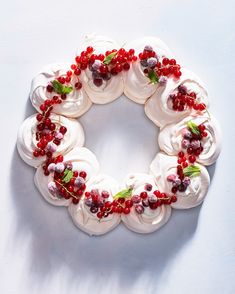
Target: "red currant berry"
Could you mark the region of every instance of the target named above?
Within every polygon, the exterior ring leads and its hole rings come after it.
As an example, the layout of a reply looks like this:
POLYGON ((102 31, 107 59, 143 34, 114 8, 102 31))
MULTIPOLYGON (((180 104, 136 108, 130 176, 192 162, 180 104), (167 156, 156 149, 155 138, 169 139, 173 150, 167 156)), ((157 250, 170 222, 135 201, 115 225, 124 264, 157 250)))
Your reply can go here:
POLYGON ((36 149, 33 153, 34 157, 39 157, 40 154, 36 149))
POLYGON ((84 171, 81 171, 79 174, 79 176, 85 179, 87 175, 88 174, 84 171))
POLYGON ((60 127, 60 131, 63 135, 67 132, 67 128, 63 126, 60 127))
POLYGON ((123 210, 124 214, 129 214, 130 212, 130 208, 129 207, 125 207, 123 210))
POLYGON ((72 202, 74 203, 72 204, 76 204, 75 205, 79 203, 79 199, 75 198, 73 198, 72 202))
POLYGON ((171 198, 171 202, 174 203, 177 201, 177 198, 174 194, 171 198))
POLYGON ((43 119, 43 115, 39 113, 39 115, 38 113, 36 117, 37 121, 41 121, 43 119))
POLYGON ((51 93, 53 90, 54 89, 52 85, 47 85, 47 89, 46 87, 47 91, 51 93))
POLYGON ((99 211, 97 214, 97 216, 100 220, 103 216, 103 212, 99 211))
POLYGON ((194 163, 196 161, 196 157, 194 155, 190 155, 188 159, 190 163, 194 163))
POLYGON ((129 208, 133 206, 133 204, 132 200, 126 200, 125 203, 125 207, 129 207, 129 208))
POLYGON ((182 151, 181 150, 178 154, 179 159, 180 158, 183 158, 184 156, 184 152, 182 151))
POLYGON ((125 63, 123 66, 123 68, 126 72, 127 71, 130 69, 130 64, 129 63, 125 63))
POLYGON ((142 199, 146 199, 148 196, 147 192, 142 192, 141 191, 140 196, 142 199))
POLYGON ((86 48, 86 52, 88 53, 92 53, 94 51, 93 47, 89 46, 86 48))
POLYGON ((76 68, 74 71, 75 76, 76 75, 80 75, 81 73, 81 69, 80 68, 76 68))
POLYGON ((168 65, 169 63, 169 59, 167 58, 163 58, 162 62, 164 66, 165 65, 168 65))

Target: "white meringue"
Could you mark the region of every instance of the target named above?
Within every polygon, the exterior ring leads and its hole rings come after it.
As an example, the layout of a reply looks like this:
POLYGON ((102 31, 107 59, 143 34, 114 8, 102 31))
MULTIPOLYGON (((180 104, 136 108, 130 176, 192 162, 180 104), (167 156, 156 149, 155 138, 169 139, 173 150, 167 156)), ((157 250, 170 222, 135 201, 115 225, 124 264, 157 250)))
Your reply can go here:
MULTIPOLYGON (((94 154, 86 148, 82 147, 75 147, 71 152, 67 153, 64 157, 64 162, 72 162, 72 169, 78 171, 85 171, 87 174, 86 180, 89 181, 90 177, 97 174, 99 169, 99 164, 94 154)), ((68 206, 72 199, 65 199, 52 194, 48 189, 48 184, 53 182, 53 173, 50 173, 49 176, 45 176, 42 166, 37 168, 34 179, 35 184, 38 189, 47 202, 53 205, 60 206, 68 206)))
MULTIPOLYGON (((121 219, 119 214, 110 214, 106 217, 99 220, 96 214, 91 212, 89 207, 84 203, 84 198, 82 198, 78 205, 71 203, 69 206, 69 212, 76 226, 85 232, 90 235, 101 235, 107 233, 113 229, 119 224, 121 219)), ((104 175, 97 175, 99 176, 92 177, 87 184, 87 191, 91 191, 93 189, 97 189, 100 193, 103 190, 107 191, 110 195, 107 201, 111 201, 114 199, 111 197, 119 191, 118 183, 112 178, 108 176, 104 175)))
POLYGON ((206 127, 206 131, 208 135, 202 139, 202 144, 204 149, 197 159, 198 162, 204 165, 210 165, 214 163, 217 159, 221 150, 221 134, 220 129, 216 121, 213 117, 209 117, 206 115, 202 116, 189 116, 185 118, 176 124, 174 123, 167 125, 160 131, 158 139, 160 149, 164 151, 169 155, 177 155, 180 150, 182 149, 181 145, 182 137, 182 130, 187 127, 187 122, 192 121, 198 125, 203 123, 206 127))
MULTIPOLYGON (((116 76, 112 76, 110 80, 103 82, 102 86, 98 87, 93 83, 92 72, 88 69, 82 71, 81 80, 86 92, 90 98, 93 103, 101 104, 105 104, 113 101, 122 95, 124 87, 122 73, 120 73, 116 76)), ((78 54, 80 54, 81 50, 85 50, 88 46, 92 46, 94 49, 94 54, 101 54, 99 53, 105 54, 106 51, 114 49, 118 50, 120 46, 114 41, 104 36, 94 35, 96 34, 87 35, 84 42, 78 50, 78 54)))
MULTIPOLYGON (((17 148, 20 155, 23 160, 28 164, 32 166, 37 167, 45 160, 45 156, 35 157, 33 156, 33 152, 37 147, 36 133, 37 131, 36 126, 38 122, 36 118, 36 114, 29 117, 23 122, 18 131, 17 142, 17 148)), ((63 116, 51 113, 50 117, 51 121, 56 124, 57 127, 64 126, 68 129, 64 136, 54 155, 63 154, 68 152, 76 146, 83 146, 85 138, 84 137, 84 133, 83 129, 81 125, 78 121, 74 119, 70 119, 63 116)))
MULTIPOLYGON (((51 93, 47 92, 46 88, 49 83, 59 76, 64 75, 70 68, 69 64, 63 64, 58 63, 54 64, 51 64, 44 67, 32 81, 30 95, 30 99, 34 107, 39 111, 40 106, 46 99, 50 99, 56 94, 53 92, 51 93)), ((53 112, 70 117, 78 117, 85 113, 89 109, 92 104, 86 93, 83 87, 79 90, 73 89, 71 93, 67 94, 66 100, 62 101, 64 102, 53 106, 53 112)), ((76 75, 73 75, 71 82, 73 86, 77 81, 76 75)))
MULTIPOLYGON (((170 205, 163 205, 155 209, 151 209, 148 207, 144 207, 144 211, 142 214, 138 214, 132 206, 131 211, 128 215, 122 214, 121 218, 125 225, 131 230, 138 233, 150 233, 158 229, 164 225, 169 219, 171 215, 171 209, 170 205)), ((153 176, 146 174, 137 173, 131 174, 126 178, 125 184, 127 188, 132 187, 133 188, 132 195, 138 195, 145 190, 144 188, 146 183, 150 183, 153 187, 152 191, 156 190, 158 189, 153 177, 153 176)), ((151 193, 146 191, 148 194, 151 193)))
MULTIPOLYGON (((201 165, 195 164, 200 167, 201 172, 199 176, 193 177, 190 178, 191 182, 186 191, 184 192, 177 192, 177 201, 171 204, 172 207, 178 209, 186 209, 194 207, 202 203, 207 193, 209 186, 210 182, 210 178, 208 173, 205 167, 201 165)), ((177 156, 170 156, 161 152, 157 154, 157 155, 152 162, 150 166, 150 171, 155 178, 155 180, 160 188, 160 190, 171 194, 172 183, 167 181, 167 176, 171 174, 177 174, 177 156)))
MULTIPOLYGON (((123 72, 124 76, 124 93, 127 97, 135 102, 140 104, 144 104, 149 97, 156 91, 158 87, 162 87, 158 84, 151 84, 149 78, 144 74, 143 69, 141 65, 139 59, 135 62, 130 64, 130 71, 123 72)), ((134 49, 136 55, 143 51, 146 45, 150 45, 159 57, 167 56, 168 58, 172 58, 172 54, 166 44, 159 39, 154 37, 145 37, 131 42, 126 44, 125 47, 127 49, 134 49)))
POLYGON ((177 88, 178 86, 182 84, 186 86, 188 90, 194 91, 197 95, 199 101, 206 104, 208 107, 208 96, 207 91, 204 86, 200 79, 192 72, 181 67, 182 76, 178 79, 174 79, 170 77, 167 81, 166 85, 159 87, 150 99, 146 102, 145 107, 145 112, 149 119, 153 121, 157 126, 162 127, 167 124, 172 123, 178 121, 183 118, 190 114, 196 112, 187 108, 187 109, 183 111, 175 111, 171 108, 169 95, 173 93, 177 88))

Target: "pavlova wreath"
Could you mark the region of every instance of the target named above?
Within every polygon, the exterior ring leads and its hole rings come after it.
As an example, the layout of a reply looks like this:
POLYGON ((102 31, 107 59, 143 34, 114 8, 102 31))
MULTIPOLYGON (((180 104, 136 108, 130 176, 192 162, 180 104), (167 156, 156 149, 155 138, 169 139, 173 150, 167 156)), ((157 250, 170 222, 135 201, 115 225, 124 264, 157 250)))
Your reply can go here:
POLYGON ((66 64, 54 64, 44 67, 32 81, 30 100, 38 112, 25 120, 19 129, 17 143, 19 154, 26 163, 36 168, 35 184, 45 199, 53 205, 66 206, 76 226, 91 235, 104 234, 117 226, 122 221, 130 230, 141 233, 150 233, 164 225, 170 218, 172 209, 188 209, 201 204, 207 194, 210 178, 205 166, 214 164, 220 152, 220 131, 217 123, 208 110, 208 94, 202 82, 194 73, 180 66, 167 46, 157 38, 151 37, 140 39, 120 47, 116 42, 105 37, 92 35, 87 37, 78 52, 72 65, 66 64), (150 165, 149 174, 140 173, 128 174, 121 188, 114 178, 99 173, 99 164, 94 154, 84 146, 84 134, 82 126, 77 119, 91 107, 92 103, 103 104, 113 101, 123 94, 135 102, 144 105, 146 115, 160 128, 159 141, 160 151, 150 165))

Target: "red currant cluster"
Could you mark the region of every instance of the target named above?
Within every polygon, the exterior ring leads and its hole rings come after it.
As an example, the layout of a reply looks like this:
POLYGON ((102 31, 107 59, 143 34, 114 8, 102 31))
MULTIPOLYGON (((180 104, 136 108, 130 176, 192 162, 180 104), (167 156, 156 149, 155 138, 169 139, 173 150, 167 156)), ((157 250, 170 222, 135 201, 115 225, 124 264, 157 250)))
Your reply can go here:
POLYGON ((181 145, 183 149, 186 149, 187 153, 189 156, 189 162, 193 163, 196 161, 196 157, 200 155, 203 150, 202 141, 202 139, 208 136, 205 125, 203 124, 198 125, 198 127, 195 123, 193 126, 194 127, 194 131, 189 127, 183 129, 182 132, 182 138, 181 145), (195 132, 196 129, 196 134, 195 132))
POLYGON ((67 95, 70 91, 74 89, 79 90, 82 88, 82 84, 80 80, 79 79, 78 75, 80 75, 81 71, 75 70, 74 71, 68 70, 65 75, 62 75, 58 77, 53 81, 49 84, 47 85, 47 89, 46 87, 48 93, 55 93, 60 96, 54 96, 53 99, 57 99, 59 100, 61 99, 66 101, 67 95), (64 86, 68 88, 69 90, 68 92, 64 91, 63 92, 64 86), (56 86, 53 86, 53 82, 57 84, 57 88, 56 86), (75 81, 72 82, 72 78, 73 80, 75 77, 75 81), (58 88, 59 85, 60 88, 58 88))
MULTIPOLYGON (((177 174, 171 174, 167 176, 167 181, 172 183, 172 187, 171 192, 173 193, 177 193, 177 191, 182 192, 186 191, 186 190, 190 183, 191 182, 189 177, 186 177, 184 174, 183 169, 189 166, 189 162, 193 163, 191 157, 187 158, 184 153, 183 151, 179 152, 178 157, 177 174)), ((195 161, 193 158, 193 162, 195 161)))
POLYGON ((33 153, 34 157, 45 156, 45 155, 49 158, 51 158, 53 153, 56 151, 58 145, 60 145, 62 138, 63 140, 64 135, 67 131, 66 127, 62 126, 57 130, 56 129, 57 127, 55 123, 54 124, 50 118, 50 117, 53 107, 54 104, 58 104, 58 100, 54 99, 50 100, 46 100, 40 107, 40 109, 42 113, 38 113, 36 117, 38 124, 37 122, 36 129, 37 129, 36 134, 36 140, 38 141, 37 145, 37 149, 33 151, 33 153))
POLYGON ((73 204, 78 204, 86 188, 86 183, 85 185, 87 175, 85 171, 72 171, 72 164, 68 162, 66 163, 63 162, 63 156, 59 155, 58 157, 50 159, 48 161, 43 167, 47 174, 53 173, 53 181, 48 184, 48 188, 51 193, 55 194, 59 197, 66 199, 72 199, 73 204))
POLYGON ((170 196, 165 193, 162 193, 158 190, 156 190, 151 193, 148 193, 153 190, 151 184, 145 184, 145 190, 138 195, 133 195, 127 198, 122 198, 114 199, 113 201, 109 201, 110 195, 107 191, 102 191, 101 193, 96 189, 92 190, 89 192, 85 192, 85 198, 84 203, 89 208, 91 212, 96 214, 99 219, 100 219, 114 213, 122 214, 126 214, 126 215, 130 213, 132 208, 134 208, 136 213, 140 214, 144 213, 144 210, 148 207, 153 210, 156 209, 162 205, 169 205, 177 201, 177 197, 174 195, 170 196))
POLYGON ((141 64, 144 68, 144 72, 148 77, 150 73, 154 71, 154 72, 158 78, 162 76, 165 77, 174 76, 172 77, 178 78, 181 76, 180 65, 176 63, 176 59, 169 59, 165 57, 160 60, 156 53, 151 46, 147 45, 144 49, 139 55, 140 62, 141 64))
POLYGON ((169 98, 171 99, 172 105, 172 109, 176 111, 183 111, 188 108, 191 109, 193 109, 197 111, 202 111, 206 109, 206 105, 203 103, 199 103, 197 97, 196 93, 192 91, 190 93, 185 86, 181 84, 182 85, 179 85, 176 92, 172 94, 170 94, 169 98))
POLYGON ((84 204, 88 207, 92 213, 96 214, 99 219, 103 218, 104 217, 108 217, 108 215, 113 213, 112 209, 112 205, 111 201, 107 200, 110 198, 110 195, 108 191, 104 190, 101 192, 97 189, 92 189, 90 192, 86 191, 85 194, 84 204))
POLYGON ((165 193, 160 192, 159 190, 154 190, 153 192, 153 188, 151 184, 146 184, 145 186, 145 190, 143 191, 138 195, 133 195, 129 201, 131 202, 131 206, 133 206, 137 214, 141 214, 145 212, 143 211, 148 207, 153 210, 154 210, 163 205, 169 205, 177 201, 177 197, 174 195, 168 195, 165 193))
POLYGON ((82 51, 80 55, 76 56, 75 60, 77 64, 71 64, 71 68, 76 75, 80 75, 81 71, 89 68, 92 72, 92 76, 94 84, 99 88, 103 83, 103 81, 111 80, 111 76, 114 76, 123 71, 128 71, 130 68, 130 63, 136 61, 137 57, 133 54, 135 53, 134 48, 127 51, 123 48, 118 50, 114 49, 110 51, 106 51, 105 55, 100 53, 99 55, 93 54, 94 48, 89 46, 85 51, 82 51))

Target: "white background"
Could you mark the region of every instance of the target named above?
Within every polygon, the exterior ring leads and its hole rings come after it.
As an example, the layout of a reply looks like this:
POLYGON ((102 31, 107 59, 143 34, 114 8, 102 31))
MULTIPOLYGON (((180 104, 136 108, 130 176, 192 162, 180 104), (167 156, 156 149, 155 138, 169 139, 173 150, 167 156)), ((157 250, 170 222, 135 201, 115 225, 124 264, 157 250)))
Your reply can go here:
MULTIPOLYGON (((235 50, 235 8, 234 1, 203 0, 153 1, 142 0, 96 1, 44 1, 9 0, 1 2, 0 16, 1 108, 1 148, 0 171, 1 175, 0 228, 0 294, 72 293, 151 293, 170 294, 174 293, 227 294, 235 293, 235 238, 234 147, 235 137, 234 120, 235 50), (75 51, 85 34, 90 32, 109 35, 121 43, 141 36, 152 35, 162 38, 176 54, 180 63, 195 71, 207 83, 210 95, 211 110, 220 122, 223 132, 223 149, 217 164, 210 168, 212 182, 206 199, 202 206, 188 211, 175 211, 167 226, 152 234, 145 236, 130 232, 121 225, 114 231, 102 237, 89 237, 74 227, 65 209, 51 206, 44 201, 33 185, 34 170, 21 161, 15 149, 16 134, 19 124, 34 111, 28 100, 31 79, 44 64, 59 61, 72 61, 75 51)), ((123 98, 109 105, 93 107, 81 120, 86 131, 87 146, 96 153, 103 171, 121 180, 128 171, 147 171, 152 158, 158 150, 157 143, 158 130, 144 116, 143 108, 123 98)))

